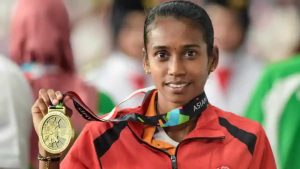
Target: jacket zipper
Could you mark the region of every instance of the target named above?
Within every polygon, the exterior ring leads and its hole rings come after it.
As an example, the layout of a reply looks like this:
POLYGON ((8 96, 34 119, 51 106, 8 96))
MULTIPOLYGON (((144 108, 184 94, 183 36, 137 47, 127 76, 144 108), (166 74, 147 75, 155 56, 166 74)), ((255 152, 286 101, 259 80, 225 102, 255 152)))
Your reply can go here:
POLYGON ((172 164, 172 169, 177 169, 177 160, 175 155, 172 155, 170 156, 172 164))
MULTIPOLYGON (((172 169, 178 169, 177 160, 177 155, 179 147, 181 144, 182 143, 188 141, 202 139, 209 139, 204 137, 198 138, 189 138, 182 141, 178 144, 175 151, 175 155, 171 155, 162 150, 158 148, 154 147, 146 142, 145 142, 137 136, 135 132, 133 131, 129 125, 127 125, 130 130, 139 142, 140 142, 152 148, 165 154, 170 158, 171 162, 172 169)), ((224 137, 216 137, 218 138, 214 138, 217 139, 224 139, 224 137)))
POLYGON ((177 162, 176 155, 171 155, 164 151, 158 148, 154 147, 146 142, 139 138, 136 134, 131 128, 129 125, 127 125, 130 130, 133 134, 137 140, 143 144, 147 145, 147 146, 160 152, 161 152, 166 155, 171 159, 171 163, 172 169, 177 169, 177 162))

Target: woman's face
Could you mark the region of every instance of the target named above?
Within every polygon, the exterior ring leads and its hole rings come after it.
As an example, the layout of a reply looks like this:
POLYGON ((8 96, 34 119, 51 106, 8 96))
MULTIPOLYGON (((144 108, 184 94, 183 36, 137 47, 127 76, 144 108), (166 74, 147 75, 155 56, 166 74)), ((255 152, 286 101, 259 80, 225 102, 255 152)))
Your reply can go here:
POLYGON ((149 31, 148 36, 148 43, 146 47, 145 54, 147 54, 144 65, 145 69, 150 72, 154 83, 158 91, 159 104, 160 103, 169 105, 169 108, 174 108, 185 104, 198 95, 203 92, 205 83, 211 69, 215 67, 217 63, 218 54, 209 57, 207 53, 207 45, 204 40, 202 33, 197 26, 188 19, 177 19, 173 17, 157 17, 153 23, 148 28, 149 31))

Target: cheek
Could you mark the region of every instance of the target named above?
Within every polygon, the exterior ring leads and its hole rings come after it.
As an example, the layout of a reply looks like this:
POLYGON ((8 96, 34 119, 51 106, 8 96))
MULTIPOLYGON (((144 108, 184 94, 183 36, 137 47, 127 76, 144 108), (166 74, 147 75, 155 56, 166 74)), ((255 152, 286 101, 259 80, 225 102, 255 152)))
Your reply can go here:
POLYGON ((192 66, 192 65, 188 67, 188 70, 189 74, 191 77, 193 79, 199 83, 205 83, 206 80, 209 74, 208 66, 205 64, 199 64, 192 66), (201 66, 198 65, 203 65, 201 66))
POLYGON ((163 80, 164 75, 164 71, 162 67, 158 65, 152 66, 154 65, 150 66, 150 68, 151 76, 154 81, 154 82, 163 80))
POLYGON ((167 70, 165 65, 160 63, 155 62, 155 61, 150 59, 149 62, 149 68, 151 75, 150 73, 153 82, 158 85, 162 83, 164 80, 164 78, 167 74, 167 70))
POLYGON ((161 74, 164 70, 165 66, 164 66, 165 64, 160 62, 156 60, 151 56, 150 57, 152 58, 149 58, 148 63, 149 63, 148 66, 149 64, 149 69, 151 72, 151 74, 161 74))

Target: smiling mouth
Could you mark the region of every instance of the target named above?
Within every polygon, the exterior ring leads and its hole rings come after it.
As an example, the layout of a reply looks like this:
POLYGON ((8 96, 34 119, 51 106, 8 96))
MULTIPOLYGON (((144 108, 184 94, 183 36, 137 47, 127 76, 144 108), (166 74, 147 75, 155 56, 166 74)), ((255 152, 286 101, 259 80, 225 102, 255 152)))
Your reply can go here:
POLYGON ((178 90, 182 89, 189 85, 191 83, 185 82, 169 82, 164 84, 167 85, 165 86, 172 88, 170 89, 178 90))

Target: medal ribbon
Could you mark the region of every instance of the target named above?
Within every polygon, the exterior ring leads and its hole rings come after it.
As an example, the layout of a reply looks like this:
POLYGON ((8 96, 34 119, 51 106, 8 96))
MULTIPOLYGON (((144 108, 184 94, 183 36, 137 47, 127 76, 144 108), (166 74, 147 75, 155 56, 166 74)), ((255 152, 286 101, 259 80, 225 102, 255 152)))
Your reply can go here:
POLYGON ((99 116, 96 115, 81 99, 75 92, 71 91, 64 93, 64 97, 69 96, 73 101, 74 105, 76 109, 86 120, 93 121, 110 122, 133 121, 142 123, 148 125, 164 127, 168 127, 175 126, 188 122, 191 118, 197 117, 207 108, 208 104, 208 100, 204 92, 199 95, 183 106, 172 110, 164 114, 153 116, 146 116, 136 113, 131 113, 120 117, 116 117, 119 111, 119 105, 136 95, 141 93, 145 94, 145 95, 155 89, 151 88, 146 88, 144 89, 140 89, 133 93, 127 98, 119 104, 109 113, 105 115, 99 116))

